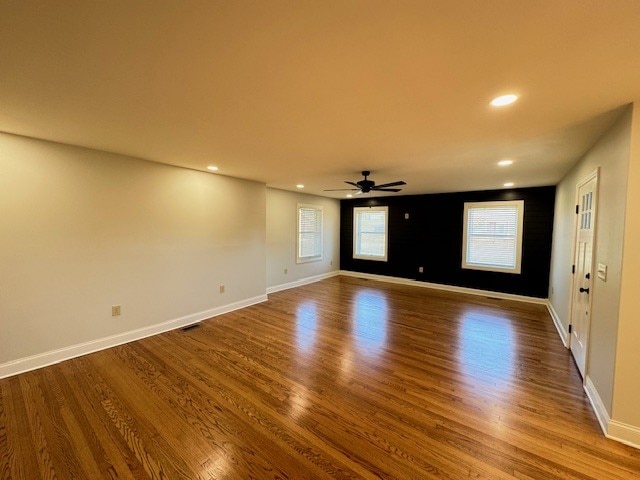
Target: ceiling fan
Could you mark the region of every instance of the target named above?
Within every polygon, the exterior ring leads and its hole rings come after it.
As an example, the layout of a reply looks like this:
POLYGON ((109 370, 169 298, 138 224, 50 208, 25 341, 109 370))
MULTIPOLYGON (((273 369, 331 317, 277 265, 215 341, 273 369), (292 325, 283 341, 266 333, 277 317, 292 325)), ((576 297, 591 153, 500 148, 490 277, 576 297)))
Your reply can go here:
POLYGON ((398 192, 402 189, 396 188, 388 188, 390 187, 394 187, 402 185, 406 185, 406 182, 400 181, 393 182, 380 185, 376 185, 375 182, 367 178, 371 172, 369 171, 362 171, 364 179, 357 182, 346 181, 344 182, 356 188, 338 189, 323 190, 326 191, 357 191, 356 194, 365 193, 369 193, 370 191, 393 192, 398 192))

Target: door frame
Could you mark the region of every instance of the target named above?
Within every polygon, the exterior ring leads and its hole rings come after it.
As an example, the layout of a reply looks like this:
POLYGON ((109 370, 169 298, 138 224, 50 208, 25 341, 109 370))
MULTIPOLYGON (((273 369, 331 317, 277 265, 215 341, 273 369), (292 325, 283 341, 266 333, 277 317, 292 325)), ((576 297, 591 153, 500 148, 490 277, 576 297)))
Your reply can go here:
MULTIPOLYGON (((598 166, 592 172, 577 183, 575 189, 574 206, 580 205, 579 189, 589 182, 595 179, 594 194, 595 198, 594 205, 595 206, 592 220, 593 232, 591 262, 591 272, 592 283, 588 301, 589 303, 589 322, 586 333, 585 352, 585 360, 583 382, 585 385, 589 369, 589 354, 591 337, 590 333, 591 327, 591 317, 595 279, 593 274, 596 250, 597 239, 596 230, 598 224, 599 202, 600 166, 598 166)), ((574 309, 574 296, 577 285, 577 277, 575 273, 572 273, 570 290, 568 326, 573 319, 574 309)), ((575 212, 573 226, 572 251, 571 261, 572 265, 576 266, 576 258, 577 252, 576 247, 578 235, 578 219, 579 215, 575 212)), ((567 346, 573 356, 571 350, 572 334, 567 332, 568 341, 567 346)))

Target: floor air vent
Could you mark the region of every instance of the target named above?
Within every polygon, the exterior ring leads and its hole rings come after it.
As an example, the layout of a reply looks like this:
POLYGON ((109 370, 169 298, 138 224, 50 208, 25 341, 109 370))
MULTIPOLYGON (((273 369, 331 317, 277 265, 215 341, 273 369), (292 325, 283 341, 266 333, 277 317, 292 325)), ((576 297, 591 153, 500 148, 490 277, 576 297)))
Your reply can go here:
POLYGON ((199 327, 199 324, 194 324, 186 326, 182 328, 181 327, 181 331, 185 332, 199 327))

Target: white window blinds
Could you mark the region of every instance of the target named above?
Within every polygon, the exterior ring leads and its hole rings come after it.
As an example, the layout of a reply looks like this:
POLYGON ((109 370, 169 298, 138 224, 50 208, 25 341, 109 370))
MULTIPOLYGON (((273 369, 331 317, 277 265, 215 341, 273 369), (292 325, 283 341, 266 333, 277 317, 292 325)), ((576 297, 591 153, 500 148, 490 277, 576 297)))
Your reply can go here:
POLYGON ((524 201, 465 203, 463 250, 463 268, 510 272, 511 273, 520 273, 522 242, 522 224, 524 201))
POLYGON ((387 225, 388 207, 358 207, 354 209, 354 244, 353 257, 361 259, 378 260, 387 261, 387 225))
POLYGON ((300 263, 322 259, 322 207, 307 205, 298 205, 298 235, 297 262, 300 263))

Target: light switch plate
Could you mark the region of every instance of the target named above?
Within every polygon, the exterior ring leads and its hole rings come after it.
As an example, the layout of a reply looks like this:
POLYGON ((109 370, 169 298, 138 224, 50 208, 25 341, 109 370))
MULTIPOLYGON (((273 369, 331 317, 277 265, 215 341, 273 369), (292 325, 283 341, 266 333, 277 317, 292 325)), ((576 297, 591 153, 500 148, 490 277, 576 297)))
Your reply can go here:
POLYGON ((607 275, 607 265, 599 263, 597 269, 597 275, 601 280, 606 281, 607 275))

